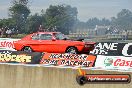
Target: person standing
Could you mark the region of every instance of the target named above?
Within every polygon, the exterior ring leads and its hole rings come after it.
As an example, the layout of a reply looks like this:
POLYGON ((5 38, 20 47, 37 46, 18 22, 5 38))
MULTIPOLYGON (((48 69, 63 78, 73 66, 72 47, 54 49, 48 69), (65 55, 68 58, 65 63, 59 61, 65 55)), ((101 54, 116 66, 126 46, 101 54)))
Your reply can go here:
POLYGON ((5 33, 5 28, 2 27, 2 28, 1 36, 2 38, 5 33))
POLYGON ((6 37, 11 37, 11 33, 12 33, 11 29, 7 29, 6 32, 6 37))
POLYGON ((40 24, 38 31, 39 32, 43 32, 42 24, 41 26, 40 24))
POLYGON ((3 37, 1 36, 2 34, 2 29, 0 27, 0 37, 3 37))

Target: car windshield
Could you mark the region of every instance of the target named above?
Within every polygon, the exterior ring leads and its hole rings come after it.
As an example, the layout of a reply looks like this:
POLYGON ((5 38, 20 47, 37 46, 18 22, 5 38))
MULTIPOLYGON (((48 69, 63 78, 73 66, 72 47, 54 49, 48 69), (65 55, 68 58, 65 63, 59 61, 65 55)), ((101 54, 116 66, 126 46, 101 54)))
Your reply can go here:
POLYGON ((55 36, 57 40, 70 39, 68 37, 61 33, 56 33, 55 36))

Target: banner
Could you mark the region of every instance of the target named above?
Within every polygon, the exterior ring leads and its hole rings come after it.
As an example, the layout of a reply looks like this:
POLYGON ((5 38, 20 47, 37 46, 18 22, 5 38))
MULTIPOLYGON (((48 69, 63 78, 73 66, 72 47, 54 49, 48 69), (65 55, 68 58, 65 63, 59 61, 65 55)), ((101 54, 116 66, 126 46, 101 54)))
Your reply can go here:
POLYGON ((97 55, 96 63, 95 64, 95 68, 98 67, 96 68, 100 68, 104 70, 116 70, 116 71, 120 70, 124 70, 125 72, 125 70, 130 71, 132 71, 132 57, 117 56, 109 56, 97 55))
POLYGON ((11 51, 7 50, 9 51, 3 50, 1 50, 0 53, 0 62, 3 63, 16 63, 31 64, 39 64, 41 60, 43 53, 37 52, 29 53, 21 51, 11 51))
POLYGON ((40 63, 41 64, 47 64, 57 66, 73 66, 71 67, 77 66, 92 67, 93 67, 96 59, 96 56, 92 55, 88 55, 82 54, 83 55, 71 54, 66 54, 52 53, 45 53, 40 63))
POLYGON ((15 51, 14 46, 14 42, 19 40, 21 39, 17 39, 5 38, 0 38, 0 50, 10 50, 15 51))
POLYGON ((114 84, 112 83, 117 84, 126 83, 127 84, 131 82, 131 76, 128 74, 86 74, 84 75, 78 75, 76 76, 76 80, 79 85, 83 85, 87 83, 88 84, 92 83, 91 84, 95 83, 98 84, 96 83, 101 84, 111 84, 109 83, 114 84))
POLYGON ((101 55, 116 56, 132 56, 132 43, 115 43, 107 42, 103 42, 101 43, 96 43, 96 46, 94 50, 89 53, 92 54, 97 55, 101 55))

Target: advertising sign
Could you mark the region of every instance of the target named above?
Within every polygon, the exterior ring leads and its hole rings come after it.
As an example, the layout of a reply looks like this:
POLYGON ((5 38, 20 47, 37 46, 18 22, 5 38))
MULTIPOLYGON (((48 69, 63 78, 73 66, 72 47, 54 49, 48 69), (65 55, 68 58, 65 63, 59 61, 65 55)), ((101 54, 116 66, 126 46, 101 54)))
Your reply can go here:
POLYGON ((14 42, 20 39, 14 39, 4 38, 0 38, 0 50, 11 50, 15 51, 14 48, 14 42))
POLYGON ((52 53, 45 53, 40 63, 43 64, 48 64, 58 66, 62 65, 60 66, 73 66, 71 67, 76 66, 80 66, 89 67, 93 67, 96 59, 96 56, 91 55, 87 55, 83 54, 82 55, 72 54, 66 54, 52 53))
POLYGON ((131 75, 127 74, 87 74, 86 71, 81 69, 81 68, 82 67, 78 68, 78 70, 80 74, 78 75, 77 73, 76 80, 79 85, 83 85, 87 83, 115 83, 113 84, 118 83, 130 83, 131 81, 131 75))
POLYGON ((32 64, 39 64, 41 59, 42 53, 37 52, 31 53, 29 53, 21 51, 7 51, 3 50, 3 52, 1 49, 0 54, 0 62, 3 63, 17 63, 32 64))
POLYGON ((100 84, 101 83, 103 84, 106 83, 104 84, 109 83, 113 83, 111 84, 120 83, 130 83, 131 81, 131 76, 128 74, 86 74, 84 75, 80 75, 76 77, 76 80, 78 84, 83 85, 87 83, 99 83, 100 84))
POLYGON ((118 43, 96 43, 96 45, 95 49, 91 52, 92 54, 101 55, 106 55, 110 53, 109 51, 117 51, 118 47, 118 43))
POLYGON ((103 42, 101 43, 96 43, 96 46, 94 50, 90 52, 92 54, 97 55, 101 55, 116 56, 132 56, 132 43, 115 43, 107 42, 103 42))
POLYGON ((130 68, 132 72, 132 57, 117 56, 109 56, 97 55, 96 64, 95 62, 95 67, 99 67, 103 69, 112 70, 112 69, 117 70, 130 70, 130 68))

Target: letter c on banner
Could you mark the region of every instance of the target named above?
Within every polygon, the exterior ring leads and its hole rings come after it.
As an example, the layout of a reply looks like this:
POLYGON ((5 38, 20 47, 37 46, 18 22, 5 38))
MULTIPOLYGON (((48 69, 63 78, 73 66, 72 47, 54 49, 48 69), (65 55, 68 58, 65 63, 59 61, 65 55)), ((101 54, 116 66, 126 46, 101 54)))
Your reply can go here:
POLYGON ((132 54, 128 55, 127 50, 128 52, 128 48, 132 45, 132 43, 129 43, 125 45, 122 51, 122 54, 125 56, 132 56, 132 54))
POLYGON ((114 66, 117 66, 121 63, 118 63, 122 60, 121 59, 117 59, 114 63, 114 66))

